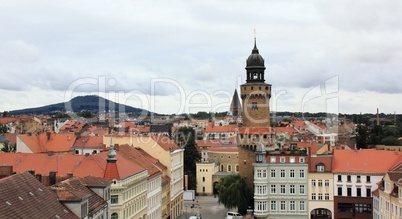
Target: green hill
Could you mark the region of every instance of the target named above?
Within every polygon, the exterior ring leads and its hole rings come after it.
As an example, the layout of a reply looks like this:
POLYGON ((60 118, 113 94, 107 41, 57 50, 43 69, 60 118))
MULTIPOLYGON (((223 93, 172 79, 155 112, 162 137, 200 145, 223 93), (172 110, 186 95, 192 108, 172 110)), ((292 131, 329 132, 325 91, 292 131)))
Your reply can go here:
POLYGON ((98 113, 99 111, 104 112, 109 112, 109 110, 113 110, 116 112, 122 112, 134 114, 149 113, 149 111, 129 106, 123 104, 119 104, 109 100, 96 95, 90 95, 86 96, 79 96, 74 98, 67 102, 59 103, 40 107, 32 108, 17 110, 10 111, 8 115, 29 114, 53 114, 59 112, 64 112, 71 111, 75 113, 79 112, 83 110, 88 110, 94 113, 98 113), (102 106, 100 111, 99 105, 103 105, 102 106))

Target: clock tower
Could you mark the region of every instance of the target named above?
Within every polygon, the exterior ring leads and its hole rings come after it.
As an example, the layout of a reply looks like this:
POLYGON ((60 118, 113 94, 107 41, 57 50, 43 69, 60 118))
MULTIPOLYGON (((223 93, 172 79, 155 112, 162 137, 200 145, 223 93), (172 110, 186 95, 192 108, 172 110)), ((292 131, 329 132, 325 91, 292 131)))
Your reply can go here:
POLYGON ((254 47, 246 62, 246 83, 240 85, 240 94, 242 102, 242 115, 243 125, 239 129, 237 140, 239 151, 239 174, 246 178, 246 184, 253 192, 253 165, 256 161, 256 157, 265 156, 264 150, 272 145, 273 133, 270 127, 270 112, 269 103, 271 95, 271 84, 265 83, 265 70, 264 59, 259 53, 256 43, 256 38, 254 38, 254 47), (258 147, 258 153, 256 153, 258 147))

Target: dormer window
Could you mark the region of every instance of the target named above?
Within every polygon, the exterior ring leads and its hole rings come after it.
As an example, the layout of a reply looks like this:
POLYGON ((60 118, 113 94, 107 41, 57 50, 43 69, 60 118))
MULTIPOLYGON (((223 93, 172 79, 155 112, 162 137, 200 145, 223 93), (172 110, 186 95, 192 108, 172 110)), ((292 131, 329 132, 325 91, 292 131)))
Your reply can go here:
POLYGON ((281 163, 285 163, 285 157, 280 157, 280 161, 281 163))
POLYGON ((85 218, 87 216, 88 212, 88 203, 86 200, 85 202, 81 204, 81 218, 85 218))
POLYGON ((295 157, 290 157, 290 163, 295 163, 295 157))
POLYGON ((322 163, 320 163, 316 165, 316 171, 319 172, 324 172, 325 168, 325 165, 322 163))
POLYGON ((271 164, 272 163, 276 163, 276 157, 275 156, 271 156, 270 159, 271 164))

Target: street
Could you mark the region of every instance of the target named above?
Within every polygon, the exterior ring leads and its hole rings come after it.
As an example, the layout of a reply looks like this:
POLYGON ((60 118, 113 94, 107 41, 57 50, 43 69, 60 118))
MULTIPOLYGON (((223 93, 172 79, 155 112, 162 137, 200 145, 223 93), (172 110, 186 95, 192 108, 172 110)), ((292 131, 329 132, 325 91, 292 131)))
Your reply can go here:
MULTIPOLYGON (((191 216, 200 213, 202 217, 202 219, 225 219, 226 215, 226 214, 229 210, 224 208, 223 204, 217 204, 218 198, 214 198, 214 196, 196 196, 196 200, 194 201, 184 201, 183 214, 180 218, 181 219, 187 219, 191 216), (194 208, 190 207, 194 204, 194 208)), ((238 211, 235 209, 230 209, 230 211, 238 211)))

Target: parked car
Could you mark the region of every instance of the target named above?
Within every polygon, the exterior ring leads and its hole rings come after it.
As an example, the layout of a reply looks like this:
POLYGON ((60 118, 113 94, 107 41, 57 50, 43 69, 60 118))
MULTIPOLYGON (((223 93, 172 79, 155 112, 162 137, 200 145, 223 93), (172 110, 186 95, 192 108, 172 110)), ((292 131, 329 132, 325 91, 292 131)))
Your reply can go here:
POLYGON ((227 212, 226 218, 224 219, 243 219, 242 215, 236 212, 227 212))

